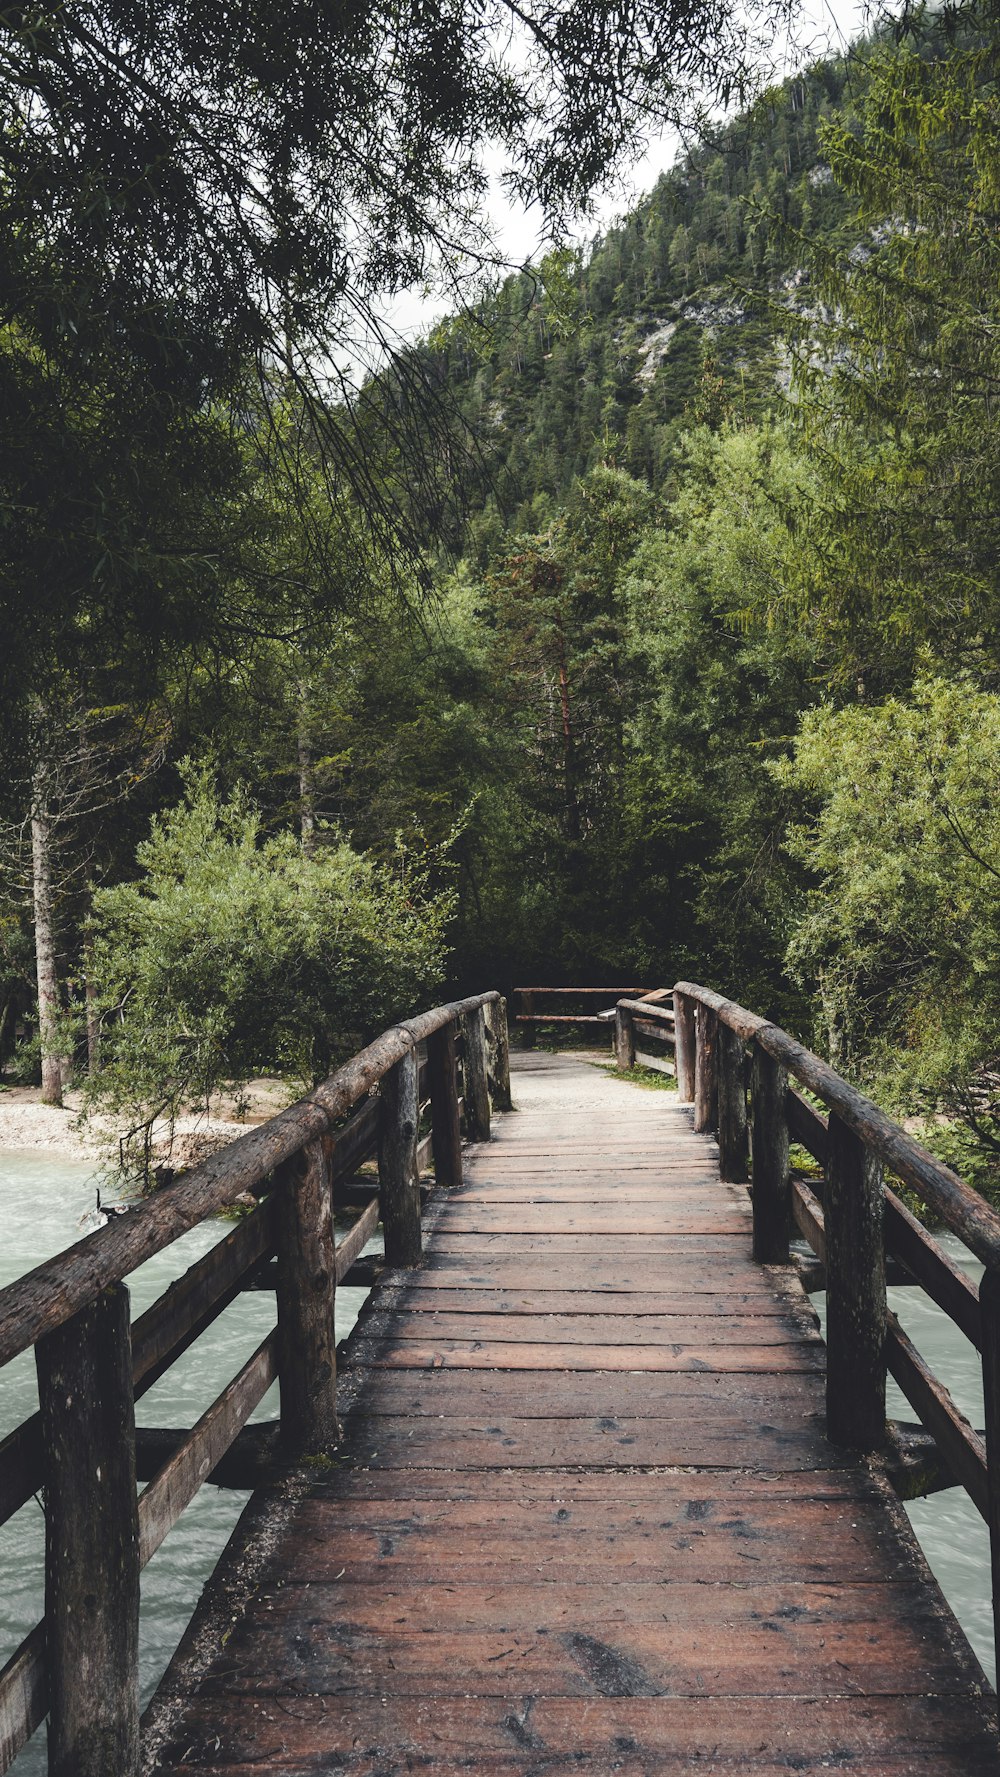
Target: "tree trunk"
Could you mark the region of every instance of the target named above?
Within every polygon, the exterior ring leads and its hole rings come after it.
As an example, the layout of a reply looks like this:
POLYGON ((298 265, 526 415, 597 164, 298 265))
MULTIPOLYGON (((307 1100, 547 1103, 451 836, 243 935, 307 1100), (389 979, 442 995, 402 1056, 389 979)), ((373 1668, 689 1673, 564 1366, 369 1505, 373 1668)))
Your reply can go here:
POLYGON ((559 687, 563 745, 564 788, 568 837, 572 840, 579 839, 580 825, 576 788, 573 726, 572 722, 570 692, 565 641, 561 624, 557 628, 559 651, 559 687))
POLYGON ((86 1026, 88 1065, 88 1072, 92 1077, 99 1071, 101 1034, 100 1012, 95 985, 90 975, 89 968, 85 978, 86 1026))
POLYGON ((46 801, 46 776, 43 764, 36 762, 32 780, 32 840, 33 900, 43 1103, 61 1107, 63 1100, 63 1058, 60 1053, 59 1026, 59 992, 56 965, 52 886, 51 828, 46 801))
POLYGON ((316 817, 315 812, 315 785, 313 769, 313 753, 308 711, 308 686, 304 680, 300 680, 298 688, 298 713, 297 744, 301 850, 306 857, 311 856, 315 848, 316 817))

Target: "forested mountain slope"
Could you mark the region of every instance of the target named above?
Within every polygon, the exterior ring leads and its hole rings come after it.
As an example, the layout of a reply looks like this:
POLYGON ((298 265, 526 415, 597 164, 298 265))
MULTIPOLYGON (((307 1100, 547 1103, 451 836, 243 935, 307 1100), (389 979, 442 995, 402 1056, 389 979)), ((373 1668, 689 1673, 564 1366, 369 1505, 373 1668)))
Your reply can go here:
POLYGON ((856 99, 866 86, 866 63, 861 54, 818 64, 777 89, 662 174, 652 192, 616 226, 582 250, 559 249, 503 284, 491 301, 440 325, 425 344, 425 367, 456 404, 488 466, 487 523, 474 526, 474 548, 480 555, 502 525, 531 523, 534 496, 558 500, 587 469, 610 458, 632 475, 659 486, 668 472, 679 434, 695 418, 719 418, 724 409, 754 419, 788 389, 788 354, 776 305, 805 301, 808 276, 800 236, 838 246, 857 242, 852 205, 823 157, 818 138, 821 121, 854 119, 856 99))

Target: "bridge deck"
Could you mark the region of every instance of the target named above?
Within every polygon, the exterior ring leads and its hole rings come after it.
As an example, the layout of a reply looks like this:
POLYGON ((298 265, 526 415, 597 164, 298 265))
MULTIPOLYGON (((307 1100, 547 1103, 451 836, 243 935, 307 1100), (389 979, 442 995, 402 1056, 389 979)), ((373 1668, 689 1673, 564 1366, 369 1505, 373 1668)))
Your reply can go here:
POLYGON ((200 1626, 174 1667, 160 1703, 171 1721, 156 1771, 249 1777, 249 1772, 511 1774, 845 1771, 967 1776, 997 1769, 997 1745, 981 1675, 910 1535, 904 1514, 882 1478, 832 1448, 822 1436, 822 1349, 812 1313, 791 1274, 752 1263, 745 1191, 718 1183, 713 1142, 691 1133, 690 1114, 665 1093, 643 1092, 578 1060, 524 1056, 514 1083, 519 1109, 468 1165, 467 1185, 437 1211, 424 1268, 380 1290, 347 1364, 346 1446, 335 1467, 258 1512, 259 1533, 232 1585, 224 1646, 200 1626))

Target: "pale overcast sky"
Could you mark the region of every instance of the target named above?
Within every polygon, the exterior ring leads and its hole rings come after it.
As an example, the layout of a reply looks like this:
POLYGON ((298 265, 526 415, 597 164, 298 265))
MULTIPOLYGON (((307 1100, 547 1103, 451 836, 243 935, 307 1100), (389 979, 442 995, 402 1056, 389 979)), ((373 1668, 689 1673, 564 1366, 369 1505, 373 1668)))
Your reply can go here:
MULTIPOLYGON (((803 7, 795 36, 802 52, 789 61, 786 74, 807 62, 818 60, 825 54, 841 52, 864 32, 872 8, 863 0, 810 0, 803 7)), ((627 173, 627 192, 610 195, 599 206, 596 216, 589 218, 580 231, 580 240, 588 239, 630 209, 636 200, 652 189, 661 173, 670 167, 681 152, 680 138, 672 131, 653 140, 641 160, 627 173)), ((499 238, 511 263, 516 266, 545 252, 548 244, 541 232, 541 219, 523 211, 515 212, 505 201, 498 187, 494 222, 499 238)))
MULTIPOLYGON (((867 0, 805 0, 796 31, 797 53, 789 59, 785 73, 829 53, 838 53, 863 33, 876 8, 867 0)), ((682 144, 672 131, 651 141, 641 160, 627 174, 624 188, 605 198, 581 226, 577 237, 584 242, 629 210, 637 200, 654 186, 659 175, 675 162, 682 144)), ((497 181, 491 219, 495 238, 512 270, 542 255, 548 247, 540 214, 512 207, 497 181)), ((398 298, 384 313, 384 321, 403 338, 411 338, 427 331, 438 317, 455 310, 457 303, 439 292, 431 295, 415 290, 398 298)))

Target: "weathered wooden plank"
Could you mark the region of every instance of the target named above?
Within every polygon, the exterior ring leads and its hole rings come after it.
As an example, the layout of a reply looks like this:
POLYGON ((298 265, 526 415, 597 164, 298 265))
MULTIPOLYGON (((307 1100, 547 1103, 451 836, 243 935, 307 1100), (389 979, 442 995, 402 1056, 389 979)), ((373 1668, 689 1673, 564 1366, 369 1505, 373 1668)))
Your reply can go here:
POLYGON ((42 1452, 39 1414, 35 1413, 0 1441, 0 1524, 5 1522, 40 1488, 42 1452))
MULTIPOLYGON (((366 1331, 391 1337, 399 1343, 475 1340, 557 1345, 582 1344, 594 1349, 637 1343, 637 1329, 631 1315, 563 1315, 552 1313, 492 1314, 486 1306, 470 1321, 470 1316, 443 1310, 418 1315, 372 1314, 366 1331)), ((694 1311, 672 1316, 646 1316, 641 1326, 641 1344, 651 1352, 659 1347, 692 1346, 797 1346, 803 1341, 822 1344, 817 1326, 808 1309, 795 1314, 787 1309, 784 1315, 767 1317, 711 1316, 699 1317, 694 1311)))
MULTIPOLYGON (((402 1429, 379 1417, 366 1434, 362 1420, 352 1420, 352 1435, 363 1466, 449 1467, 455 1470, 489 1469, 501 1464, 512 1470, 585 1466, 594 1469, 613 1469, 632 1463, 648 1467, 693 1466, 712 1470, 756 1464, 772 1470, 806 1472, 821 1462, 828 1466, 837 1461, 837 1449, 827 1442, 816 1422, 777 1414, 770 1416, 741 1414, 727 1420, 720 1416, 696 1425, 676 1419, 619 1420, 610 1415, 603 1421, 563 1420, 546 1436, 537 1421, 492 1413, 466 1422, 453 1417, 439 1425, 416 1417, 402 1429)), ((737 1558, 744 1566, 749 1557, 743 1549, 737 1558)))
POLYGON ((566 1238, 575 1234, 597 1238, 620 1237, 624 1239, 651 1236, 723 1235, 750 1236, 751 1222, 749 1207, 721 1204, 704 1208, 682 1204, 668 1212, 657 1205, 602 1211, 599 1206, 546 1204, 482 1207, 467 1206, 462 1213, 449 1205, 442 1214, 435 1231, 442 1244, 454 1235, 468 1241, 476 1237, 512 1237, 521 1242, 540 1236, 566 1238))
POLYGON ((42 1722, 48 1709, 48 1692, 45 1656, 45 1625, 39 1622, 6 1662, 0 1674, 0 1771, 7 1771, 18 1753, 42 1722))
MULTIPOLYGON (((352 1175, 363 1162, 374 1155, 377 1143, 378 1115, 378 1100, 370 1097, 363 1100, 348 1120, 336 1133, 333 1157, 333 1180, 335 1188, 352 1175)), ((337 1203, 344 1201, 343 1195, 338 1194, 337 1203)))
POLYGON ((203 1696, 366 1697, 380 1701, 390 1687, 395 1697, 504 1697, 514 1684, 519 1695, 591 1698, 724 1695, 732 1697, 838 1697, 863 1685, 866 1696, 968 1695, 969 1677, 928 1629, 937 1626, 925 1600, 906 1598, 914 1613, 908 1618, 891 1609, 890 1597, 866 1587, 868 1609, 834 1613, 781 1602, 770 1616, 743 1609, 734 1635, 733 1611, 708 1617, 691 1608, 690 1591, 669 1601, 669 1623, 600 1625, 588 1617, 584 1627, 545 1624, 527 1629, 521 1623, 491 1632, 452 1630, 366 1632, 334 1620, 327 1635, 304 1648, 302 1628, 310 1623, 316 1600, 300 1597, 300 1619, 289 1621, 287 1597, 281 1615, 234 1636, 227 1651, 232 1665, 211 1675, 203 1696), (788 1611, 800 1611, 792 1637, 787 1629, 788 1611))
POLYGON ((840 1624, 868 1624, 885 1609, 886 1621, 933 1625, 937 1615, 924 1587, 913 1575, 878 1583, 862 1580, 768 1580, 733 1584, 635 1578, 624 1588, 596 1568, 590 1579, 567 1583, 538 1580, 519 1593, 506 1585, 484 1589, 455 1574, 442 1586, 429 1575, 407 1586, 396 1577, 389 1561, 378 1585, 361 1585, 350 1578, 265 1584, 266 1621, 286 1627, 312 1612, 332 1626, 350 1624, 362 1635, 393 1635, 401 1630, 417 1635, 439 1631, 452 1635, 532 1628, 556 1632, 584 1624, 604 1631, 634 1624, 689 1624, 695 1629, 727 1623, 733 1636, 771 1621, 767 1636, 782 1632, 775 1625, 785 1621, 785 1640, 790 1640, 788 1625, 800 1622, 836 1631, 840 1624), (307 1599, 306 1584, 317 1594, 307 1599))
MULTIPOLYGON (((537 1250, 507 1255, 502 1249, 438 1251, 436 1241, 419 1275, 422 1287, 505 1288, 528 1288, 551 1283, 564 1288, 599 1288, 619 1292, 631 1290, 646 1292, 655 1288, 660 1279, 669 1276, 672 1288, 701 1290, 710 1287, 713 1277, 718 1290, 753 1288, 762 1276, 761 1268, 751 1264, 734 1243, 734 1254, 675 1251, 669 1254, 669 1268, 659 1258, 649 1259, 642 1248, 636 1255, 622 1254, 617 1260, 613 1276, 601 1281, 601 1270, 587 1261, 586 1254, 560 1254, 556 1270, 552 1258, 537 1250)), ((773 1269, 782 1280, 793 1280, 796 1274, 791 1266, 773 1269)))
POLYGON ((762 1283, 757 1289, 736 1289, 726 1297, 706 1286, 701 1292, 687 1291, 674 1282, 662 1291, 634 1292, 582 1288, 576 1291, 555 1288, 526 1290, 442 1287, 440 1277, 433 1288, 430 1278, 423 1274, 408 1288, 402 1302, 408 1316, 445 1311, 477 1316, 482 1310, 495 1315, 551 1314, 631 1318, 643 1321, 647 1317, 694 1315, 716 1319, 754 1315, 776 1317, 787 1314, 790 1302, 801 1303, 798 1291, 782 1296, 762 1283))
POLYGON ((616 1370, 648 1372, 700 1369, 768 1373, 787 1370, 814 1370, 823 1366, 823 1343, 808 1344, 800 1340, 784 1346, 758 1346, 675 1345, 671 1347, 650 1347, 644 1344, 623 1344, 582 1347, 571 1344, 512 1343, 498 1339, 482 1341, 470 1336, 467 1340, 428 1339, 403 1342, 368 1358, 369 1362, 384 1367, 422 1368, 455 1367, 531 1370, 616 1370))
POLYGON ((138 1507, 140 1564, 145 1566, 225 1452, 277 1376, 278 1335, 275 1331, 266 1339, 211 1406, 140 1497, 138 1507))
MULTIPOLYGON (((606 1501, 517 1507, 505 1501, 425 1504, 385 1500, 380 1510, 314 1497, 302 1511, 289 1561, 273 1572, 276 1590, 295 1583, 351 1587, 351 1620, 378 1631, 400 1620, 380 1588, 442 1589, 415 1607, 421 1614, 406 1627, 516 1627, 528 1606, 537 1622, 557 1623, 570 1589, 592 1620, 703 1622, 766 1613, 768 1591, 779 1586, 800 1596, 820 1587, 827 1605, 854 1587, 854 1611, 865 1615, 861 1586, 900 1586, 933 1617, 940 1607, 916 1563, 879 1506, 862 1507, 854 1500, 744 1504, 728 1513, 710 1499, 710 1516, 693 1516, 701 1500, 669 1500, 661 1513, 625 1511, 606 1501), (489 1570, 490 1588, 476 1605, 467 1594, 489 1570), (375 1575, 367 1602, 356 1591, 375 1575), (459 1600, 442 1595, 456 1586, 464 1590, 459 1600), (733 1587, 731 1600, 711 1589, 733 1587)), ((869 1593, 869 1622, 877 1598, 869 1593)))
POLYGON ((509 1180, 500 1178, 491 1183, 478 1181, 453 1194, 455 1204, 487 1207, 492 1211, 515 1204, 523 1213, 533 1205, 568 1206, 589 1204, 606 1214, 620 1211, 626 1217, 654 1203, 665 1212, 691 1207, 748 1210, 746 1192, 738 1187, 722 1187, 717 1180, 673 1182, 663 1179, 639 1179, 629 1184, 627 1191, 609 1191, 604 1181, 571 1176, 558 1183, 538 1175, 527 1177, 518 1175, 509 1180))
MULTIPOLYGON (((583 996, 597 996, 608 999, 616 999, 628 996, 640 996, 645 992, 644 988, 632 986, 614 986, 610 987, 594 986, 537 986, 535 987, 516 987, 513 991, 516 997, 526 993, 534 995, 556 998, 583 996)), ((656 995, 668 990, 653 990, 656 995)))
POLYGON ((302 1697, 293 1708, 277 1710, 267 1699, 244 1698, 222 1721, 216 1697, 193 1701, 172 1746, 183 1767, 164 1762, 157 1769, 223 1770, 243 1760, 257 1770, 304 1772, 306 1759, 317 1758, 311 1769, 321 1772, 334 1734, 337 1746, 357 1749, 358 1769, 375 1772, 433 1753, 435 1774, 446 1759, 468 1770, 471 1757, 490 1770, 494 1759, 517 1757, 520 1772, 562 1754, 568 1769, 580 1769, 580 1757, 593 1756, 596 1769, 619 1772, 632 1756, 628 1777, 651 1769, 652 1759, 669 1759, 673 1772, 747 1770, 747 1749, 752 1749, 756 1769, 787 1777, 789 1770, 820 1769, 834 1747, 843 1767, 877 1777, 881 1769, 955 1777, 995 1771, 996 1752, 984 1700, 969 1697, 809 1699, 809 1707, 797 1706, 792 1724, 769 1698, 562 1698, 447 1698, 396 1699, 389 1693, 373 1724, 370 1704, 339 1707, 333 1725, 328 1698, 302 1697))
POLYGON ((821 1264, 826 1264, 826 1238, 823 1211, 818 1198, 807 1184, 799 1178, 793 1178, 791 1186, 790 1204, 793 1220, 799 1232, 817 1256, 821 1264))
POLYGON ((605 1021, 601 1016, 592 1014, 560 1014, 544 1012, 540 1013, 517 1013, 514 1021, 520 1025, 559 1023, 564 1024, 601 1024, 605 1021))
MULTIPOLYGON (((452 1255, 468 1259, 502 1254, 514 1258, 538 1255, 547 1257, 550 1269, 568 1258, 587 1257, 598 1270, 603 1270, 601 1236, 554 1232, 517 1234, 510 1232, 467 1232, 454 1228, 442 1228, 435 1233, 436 1256, 452 1255)), ((617 1259, 622 1248, 626 1249, 622 1256, 628 1261, 628 1248, 633 1248, 637 1257, 668 1259, 697 1254, 713 1259, 741 1253, 747 1237, 746 1224, 741 1216, 722 1231, 678 1228, 659 1233, 618 1229, 603 1236, 605 1253, 613 1248, 617 1259)))
POLYGON ((380 1210, 379 1199, 376 1197, 361 1214, 354 1226, 336 1246, 336 1278, 338 1285, 342 1282, 350 1268, 374 1233, 378 1225, 380 1210))
MULTIPOLYGON (((279 1422, 270 1420, 263 1424, 245 1425, 205 1479, 214 1486, 248 1491, 269 1484, 288 1463, 288 1454, 281 1448, 279 1422)), ((188 1435, 184 1428, 137 1427, 136 1440, 136 1470, 138 1481, 152 1481, 178 1451, 188 1435)))
POLYGON ((658 1054, 636 1048, 636 1064, 655 1072, 659 1072, 676 1079, 676 1068, 674 1063, 666 1059, 662 1054, 658 1054))
POLYGON ((983 1440, 959 1411, 945 1388, 933 1375, 893 1315, 887 1316, 886 1359, 889 1370, 924 1425, 935 1439, 950 1470, 966 1489, 980 1513, 987 1519, 989 1510, 986 1451, 983 1440))
MULTIPOLYGON (((481 1418, 487 1415, 512 1414, 526 1419, 603 1418, 623 1423, 638 1418, 728 1418, 760 1413, 761 1382, 752 1373, 682 1372, 658 1374, 654 1386, 643 1376, 616 1372, 536 1374, 528 1391, 518 1373, 439 1370, 421 1373, 380 1371, 364 1400, 368 1416, 413 1416, 481 1418)), ((776 1423, 795 1418, 822 1426, 825 1409, 821 1374, 809 1372, 772 1373, 767 1386, 766 1418, 776 1423)))
POLYGON ((131 1335, 134 1385, 137 1398, 150 1387, 241 1290, 248 1273, 275 1247, 274 1204, 266 1203, 257 1208, 182 1275, 133 1324, 131 1335))
POLYGON ((938 1303, 977 1349, 981 1349, 981 1325, 978 1288, 943 1250, 894 1193, 886 1189, 884 1206, 886 1251, 902 1262, 931 1298, 938 1303))
MULTIPOLYGON (((877 1472, 844 1459, 829 1446, 832 1464, 802 1473, 737 1468, 678 1472, 645 1472, 630 1464, 617 1471, 584 1472, 571 1469, 505 1471, 414 1470, 378 1471, 355 1467, 332 1470, 315 1484, 314 1494, 324 1499, 354 1502, 412 1500, 416 1501, 497 1502, 498 1507, 543 1502, 554 1510, 589 1503, 601 1506, 605 1520, 609 1510, 653 1513, 657 1523, 673 1511, 697 1524, 700 1513, 720 1512, 733 1518, 762 1502, 842 1502, 899 1513, 891 1488, 877 1472)), ((907 1544, 910 1559, 918 1562, 922 1578, 926 1573, 912 1537, 907 1544)), ((427 1386, 432 1378, 397 1378, 400 1384, 427 1386)))

